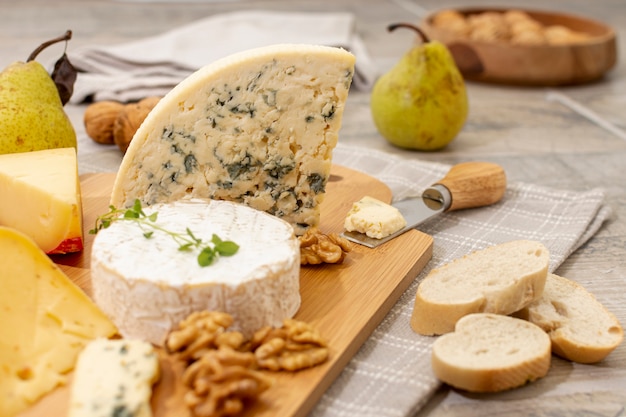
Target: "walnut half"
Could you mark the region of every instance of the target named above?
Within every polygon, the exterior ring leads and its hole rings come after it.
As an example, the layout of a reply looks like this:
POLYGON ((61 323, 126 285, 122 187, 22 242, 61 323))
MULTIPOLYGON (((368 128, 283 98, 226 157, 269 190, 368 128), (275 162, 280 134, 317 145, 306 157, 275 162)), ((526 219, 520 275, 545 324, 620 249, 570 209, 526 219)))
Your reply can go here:
POLYGON ((282 370, 295 371, 315 366, 324 362, 328 358, 329 352, 326 341, 321 336, 317 330, 307 323, 287 318, 281 328, 275 328, 265 327, 257 331, 252 338, 252 348, 259 367, 265 369, 276 371, 282 370))
POLYGON ((187 360, 194 360, 200 358, 205 352, 224 347, 229 347, 233 349, 238 349, 243 346, 245 339, 242 333, 238 332, 231 332, 226 330, 233 322, 232 316, 226 313, 213 311, 200 311, 191 314, 179 324, 178 328, 170 333, 166 341, 166 347, 169 352, 177 352, 182 359, 187 360))
POLYGON ((228 347, 222 347, 218 349, 205 352, 198 360, 194 362, 184 371, 182 381, 189 389, 185 396, 184 401, 196 417, 211 417, 234 416, 240 413, 244 410, 246 403, 255 400, 272 385, 271 379, 254 369, 255 357, 251 352, 238 352, 228 347))
POLYGON ((348 253, 352 248, 350 242, 334 233, 327 235, 323 233, 317 228, 311 228, 298 238, 300 242, 301 265, 314 265, 324 263, 342 263, 348 253))
POLYGON ((272 384, 272 379, 261 370, 278 371, 282 370, 295 371, 315 366, 325 361, 329 355, 327 344, 316 329, 307 323, 292 319, 284 320, 282 327, 278 328, 267 326, 257 331, 249 341, 241 333, 227 330, 233 323, 234 319, 230 314, 216 311, 200 311, 191 314, 179 324, 178 328, 170 332, 165 343, 168 352, 174 353, 187 363, 182 378, 184 384, 188 389, 183 400, 195 417, 221 417, 238 415, 245 409, 246 405, 256 400, 272 384))

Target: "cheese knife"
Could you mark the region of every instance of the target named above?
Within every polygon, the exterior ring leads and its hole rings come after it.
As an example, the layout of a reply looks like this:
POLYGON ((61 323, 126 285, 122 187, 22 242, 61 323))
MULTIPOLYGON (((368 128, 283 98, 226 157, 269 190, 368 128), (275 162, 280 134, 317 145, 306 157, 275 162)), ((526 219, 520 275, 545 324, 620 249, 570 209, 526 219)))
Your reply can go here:
POLYGON ((502 197, 506 189, 506 175, 502 167, 495 163, 474 161, 455 164, 443 178, 423 191, 422 196, 408 199, 393 203, 392 206, 398 209, 408 223, 405 227, 386 237, 379 239, 370 237, 363 233, 344 231, 341 236, 351 241, 370 248, 374 248, 416 227, 427 220, 441 213, 469 208, 483 207, 498 202, 502 197))

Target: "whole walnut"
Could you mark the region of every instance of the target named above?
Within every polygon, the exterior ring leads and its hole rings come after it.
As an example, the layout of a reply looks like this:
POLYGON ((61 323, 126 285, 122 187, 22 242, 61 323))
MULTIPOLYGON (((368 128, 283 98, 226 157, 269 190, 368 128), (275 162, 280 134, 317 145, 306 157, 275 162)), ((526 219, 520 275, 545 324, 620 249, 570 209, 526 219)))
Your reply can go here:
POLYGON ((148 97, 137 102, 124 105, 122 110, 118 115, 113 126, 113 138, 115 143, 124 154, 132 140, 135 133, 144 120, 160 99, 160 97, 148 97))
POLYGON ((118 115, 124 107, 124 104, 114 101, 100 101, 89 105, 85 111, 83 119, 85 130, 88 136, 98 143, 103 144, 114 144, 113 131, 113 127, 118 115))

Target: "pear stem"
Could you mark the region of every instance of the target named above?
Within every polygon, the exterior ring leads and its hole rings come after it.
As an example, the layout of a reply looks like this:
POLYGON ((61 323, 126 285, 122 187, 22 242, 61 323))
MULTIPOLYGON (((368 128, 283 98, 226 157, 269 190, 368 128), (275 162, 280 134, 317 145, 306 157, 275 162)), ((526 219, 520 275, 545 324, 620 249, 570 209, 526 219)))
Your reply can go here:
POLYGON ((418 27, 410 23, 397 23, 393 24, 390 24, 387 28, 388 31, 391 32, 400 27, 407 28, 411 29, 418 33, 423 43, 427 43, 431 41, 430 40, 426 34, 418 27))
POLYGON ((66 41, 66 42, 70 40, 72 36, 72 30, 67 30, 64 35, 58 37, 50 40, 43 43, 32 52, 29 56, 26 62, 29 62, 35 59, 38 54, 43 50, 49 46, 59 42, 66 41))

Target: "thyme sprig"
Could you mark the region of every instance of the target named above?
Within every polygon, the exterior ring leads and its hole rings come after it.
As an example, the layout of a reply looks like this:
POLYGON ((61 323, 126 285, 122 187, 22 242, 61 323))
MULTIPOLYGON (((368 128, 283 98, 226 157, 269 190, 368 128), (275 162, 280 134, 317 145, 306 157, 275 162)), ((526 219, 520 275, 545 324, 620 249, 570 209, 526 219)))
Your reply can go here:
POLYGON ((100 230, 108 228, 114 221, 130 221, 134 222, 142 229, 144 237, 148 239, 152 237, 155 231, 163 232, 168 235, 179 245, 178 249, 181 251, 190 251, 194 249, 200 250, 197 257, 198 264, 203 267, 209 266, 215 262, 219 256, 231 256, 238 252, 239 246, 234 241, 223 240, 215 234, 213 234, 210 242, 206 242, 194 235, 191 230, 187 227, 185 233, 174 232, 166 229, 156 223, 159 212, 154 212, 148 215, 143 211, 141 203, 137 198, 131 208, 125 209, 119 209, 112 205, 109 206, 110 211, 96 218, 94 229, 89 230, 89 234, 97 234, 100 230))

